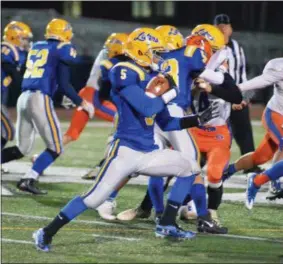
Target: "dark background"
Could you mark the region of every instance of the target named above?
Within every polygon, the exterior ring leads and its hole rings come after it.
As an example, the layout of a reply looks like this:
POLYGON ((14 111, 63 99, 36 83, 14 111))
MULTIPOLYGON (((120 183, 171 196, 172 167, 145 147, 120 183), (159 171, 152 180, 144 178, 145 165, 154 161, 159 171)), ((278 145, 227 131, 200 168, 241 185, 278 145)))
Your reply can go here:
MULTIPOLYGON (((218 13, 227 13, 231 18, 235 30, 240 31, 264 31, 274 33, 283 33, 283 2, 277 1, 241 1, 243 2, 229 1, 225 2, 221 1, 189 1, 178 1, 174 2, 175 9, 173 17, 166 17, 158 14, 159 1, 150 2, 152 13, 150 17, 146 18, 135 18, 132 14, 133 1, 84 1, 81 2, 82 16, 93 18, 101 18, 117 20, 148 22, 155 24, 173 24, 177 26, 188 26, 200 23, 212 23, 213 17, 218 13)), ((2 8, 16 8, 39 9, 54 9, 63 15, 64 9, 64 2, 50 1, 1 1, 2 8)))
MULTIPOLYGON (((1 8, 18 9, 27 9, 31 10, 40 9, 53 9, 62 15, 73 16, 74 9, 73 8, 74 4, 78 4, 79 15, 77 17, 99 18, 124 21, 133 21, 159 25, 164 24, 171 24, 180 27, 191 27, 197 24, 207 23, 211 24, 215 15, 221 13, 225 13, 229 15, 231 19, 232 25, 235 31, 263 32, 283 34, 283 2, 275 1, 263 1, 259 2, 253 1, 243 1, 239 2, 233 1, 170 1, 174 11, 170 16, 166 15, 165 7, 166 3, 161 1, 143 1, 139 2, 129 1, 1 1, 1 8), (143 9, 151 12, 147 17, 142 16, 143 9), (139 5, 139 14, 135 14, 134 9, 136 5, 139 5), (148 4, 146 9, 143 4, 148 4)), ((90 72, 94 57, 81 54, 79 63, 72 67, 72 83, 77 91, 84 87, 90 72)), ((266 104, 272 94, 272 87, 259 91, 252 101, 256 102, 266 104)), ((18 97, 20 93, 20 88, 16 87, 10 87, 13 92, 8 94, 8 106, 15 106, 18 97)), ((58 93, 54 99, 56 106, 60 106, 62 95, 58 93)), ((249 61, 246 69, 249 73, 249 61)))

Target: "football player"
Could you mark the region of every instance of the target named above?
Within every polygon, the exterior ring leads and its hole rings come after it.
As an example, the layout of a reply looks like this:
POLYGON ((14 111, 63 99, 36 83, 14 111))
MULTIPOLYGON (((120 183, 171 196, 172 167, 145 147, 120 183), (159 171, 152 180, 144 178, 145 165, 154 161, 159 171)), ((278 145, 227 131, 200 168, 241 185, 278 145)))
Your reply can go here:
MULTIPOLYGON (((112 33, 107 39, 103 48, 98 55, 94 63, 88 80, 86 86, 79 93, 80 96, 94 105, 95 111, 95 116, 108 121, 113 122, 116 111, 116 107, 109 101, 110 93, 110 81, 108 77, 108 74, 111 68, 119 61, 125 60, 125 56, 123 56, 123 46, 127 38, 127 34, 123 33, 112 33)), ((74 112, 70 125, 63 138, 63 144, 65 145, 72 141, 77 140, 89 119, 89 116, 78 108, 74 112)))
MULTIPOLYGON (((277 58, 269 61, 266 65, 261 75, 239 85, 239 87, 242 91, 246 91, 256 89, 260 89, 273 84, 274 86, 274 93, 267 105, 262 117, 262 123, 266 130, 266 135, 260 144, 254 152, 246 154, 234 163, 230 165, 223 177, 224 180, 229 179, 235 172, 251 168, 255 165, 264 164, 273 158, 273 164, 283 159, 283 82, 283 58, 277 58)), ((273 192, 268 196, 272 199, 283 188, 280 188, 280 180, 274 182, 274 185, 279 185, 276 189, 278 190, 273 192)))
MULTIPOLYGON (((173 100, 168 107, 172 115, 178 116, 182 116, 186 110, 190 105, 190 89, 187 88, 191 86, 191 75, 201 72, 200 77, 205 76, 209 71, 202 71, 206 66, 206 64, 212 54, 212 48, 214 51, 222 49, 224 45, 224 36, 218 29, 210 25, 200 25, 195 28, 192 33, 194 34, 186 47, 182 47, 182 42, 178 41, 180 32, 175 27, 169 26, 162 26, 157 28, 167 41, 167 45, 171 52, 162 54, 161 55, 165 60, 164 66, 167 67, 166 71, 173 75, 176 79, 180 92, 177 98, 173 100), (191 57, 188 53, 189 52, 198 54, 200 50, 200 56, 191 57), (201 36, 202 32, 206 34, 206 36, 201 36), (192 57, 192 60, 188 59, 192 57)), ((175 150, 179 150, 189 157, 193 154, 193 158, 197 162, 200 158, 197 147, 191 134, 184 131, 163 132, 156 126, 157 141, 162 142, 164 148, 169 142, 175 150)), ((148 195, 150 194, 156 213, 159 214, 163 212, 163 183, 162 179, 156 178, 151 178, 149 184, 148 195)), ((121 213, 117 217, 121 220, 131 220, 136 217, 149 217, 150 212, 144 212, 144 201, 137 209, 130 209, 121 213)), ((200 224, 198 225, 203 227, 198 229, 203 232, 205 228, 200 224)), ((224 228, 221 231, 226 233, 228 229, 224 228)), ((220 175, 222 176, 222 170, 220 175)), ((209 232, 209 230, 204 231, 209 232)))
MULTIPOLYGON (((168 112, 166 105, 177 96, 176 87, 170 75, 162 78, 169 85, 160 87, 160 96, 155 96, 154 92, 147 95, 145 90, 149 82, 157 74, 150 69, 155 69, 159 60, 155 53, 164 49, 165 43, 159 33, 152 29, 146 28, 140 28, 131 33, 126 44, 125 52, 132 60, 116 64, 110 71, 111 89, 111 95, 117 108, 118 116, 117 128, 110 152, 100 171, 92 188, 82 196, 77 196, 65 206, 49 225, 34 232, 33 236, 36 247, 40 250, 48 252, 53 236, 66 224, 89 208, 96 208, 130 175, 134 173, 159 176, 167 176, 176 175, 177 179, 173 187, 165 210, 159 224, 156 228, 156 236, 190 239, 196 235, 192 232, 182 230, 176 225, 175 220, 178 209, 187 194, 192 176, 199 173, 199 168, 180 152, 172 150, 159 150, 154 141, 154 127, 155 119, 164 130, 177 130, 200 124, 199 116, 189 116, 181 118, 171 117, 168 112)), ((196 183, 193 188, 198 202, 202 208, 202 215, 207 215, 205 189, 202 184, 196 183)))
POLYGON ((94 112, 93 105, 84 100, 78 95, 69 83, 70 77, 69 68, 68 64, 73 63, 76 57, 76 52, 71 42, 73 34, 71 25, 67 21, 60 19, 54 19, 47 24, 45 36, 46 40, 34 43, 28 54, 25 73, 23 78, 22 87, 22 92, 17 103, 17 145, 2 150, 2 163, 21 158, 29 153, 33 145, 35 133, 37 129, 47 148, 38 157, 32 167, 17 184, 18 189, 35 194, 46 194, 46 191, 40 189, 36 186, 36 182, 40 174, 58 158, 62 152, 62 139, 59 122, 53 104, 52 97, 58 88, 66 95, 77 105, 82 107, 82 110, 87 111, 92 118, 94 112))
POLYGON ((8 141, 12 141, 14 138, 14 128, 13 124, 10 119, 8 113, 6 106, 6 102, 8 90, 7 90, 11 83, 13 82, 15 86, 20 87, 22 80, 22 76, 20 71, 26 60, 28 50, 29 50, 33 35, 29 26, 22 22, 16 21, 12 21, 5 27, 3 37, 3 41, 1 44, 1 150, 3 149, 8 141))

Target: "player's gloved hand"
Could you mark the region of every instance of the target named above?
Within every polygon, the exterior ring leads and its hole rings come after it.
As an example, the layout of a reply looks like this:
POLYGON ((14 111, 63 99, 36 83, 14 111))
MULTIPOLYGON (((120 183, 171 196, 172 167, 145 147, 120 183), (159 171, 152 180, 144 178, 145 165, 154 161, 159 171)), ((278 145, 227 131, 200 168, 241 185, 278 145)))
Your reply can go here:
POLYGON ((220 112, 218 107, 217 102, 213 102, 207 109, 200 114, 198 116, 200 125, 203 125, 211 120, 220 116, 220 112))
POLYGON ((84 111, 88 112, 89 118, 92 119, 94 115, 95 110, 93 104, 88 102, 89 101, 83 100, 82 105, 81 103, 81 107, 78 108, 78 110, 81 109, 86 110, 84 111))
POLYGON ((62 101, 61 105, 66 109, 68 109, 76 107, 76 106, 72 101, 72 100, 68 98, 68 97, 64 95, 62 101))

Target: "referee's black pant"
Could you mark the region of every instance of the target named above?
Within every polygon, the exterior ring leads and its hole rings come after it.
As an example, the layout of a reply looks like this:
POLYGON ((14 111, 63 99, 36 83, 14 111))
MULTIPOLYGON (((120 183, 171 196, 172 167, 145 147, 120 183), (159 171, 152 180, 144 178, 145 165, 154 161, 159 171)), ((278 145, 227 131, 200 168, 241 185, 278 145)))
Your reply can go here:
POLYGON ((240 110, 237 111, 231 110, 230 121, 230 123, 232 131, 233 136, 236 142, 240 149, 241 155, 243 155, 249 152, 255 151, 253 136, 252 128, 249 113, 249 108, 248 106, 240 110))

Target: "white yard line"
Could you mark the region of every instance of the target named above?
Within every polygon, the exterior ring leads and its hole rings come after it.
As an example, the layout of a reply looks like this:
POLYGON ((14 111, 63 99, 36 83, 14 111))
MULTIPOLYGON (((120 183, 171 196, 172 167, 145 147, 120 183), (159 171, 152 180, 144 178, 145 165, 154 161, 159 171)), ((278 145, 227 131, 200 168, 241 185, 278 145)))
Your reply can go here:
MULTIPOLYGON (((283 240, 279 240, 275 239, 258 237, 247 236, 233 235, 214 235, 216 236, 220 236, 230 238, 242 239, 260 241, 266 241, 278 243, 283 243, 283 240)), ((50 217, 35 216, 18 214, 5 212, 0 213, 3 215, 15 217, 19 217, 29 219, 46 220, 50 220, 54 219, 50 217)), ((92 234, 92 236, 96 237, 109 238, 122 240, 133 241, 144 240, 142 239, 125 237, 100 235, 96 234, 92 234)), ((71 222, 82 223, 95 224, 111 226, 117 226, 119 225, 121 228, 121 225, 117 224, 113 223, 108 223, 96 221, 79 220, 75 220, 71 222)), ((14 241, 21 241, 19 243, 25 243, 20 240, 18 240, 2 239, 3 242, 5 242, 4 240, 6 240, 6 242, 10 242, 18 243, 16 242, 14 241)), ((32 244, 32 242, 26 241, 24 241, 28 244, 32 244)), ((137 227, 141 225, 135 225, 137 227)))
POLYGON ((266 241, 278 243, 283 243, 283 240, 280 240, 269 238, 256 237, 244 236, 228 234, 223 235, 219 234, 220 235, 216 235, 214 236, 218 236, 230 238, 242 239, 251 240, 262 241, 266 241))
MULTIPOLYGON (((12 213, 6 212, 2 212, 1 215, 13 217, 19 217, 28 219, 43 220, 53 220, 53 218, 49 217, 39 216, 27 215, 12 213)), ((120 225, 113 223, 109 223, 97 221, 79 220, 74 220, 71 222, 80 223, 93 224, 109 226, 120 226, 120 225)))
POLYGON ((1 240, 2 242, 11 243, 27 244, 34 244, 33 242, 24 240, 15 240, 11 239, 1 238, 1 240))
POLYGON ((112 236, 102 235, 96 234, 92 234, 93 237, 104 238, 115 239, 119 240, 134 241, 140 241, 144 239, 133 238, 127 237, 112 236))

